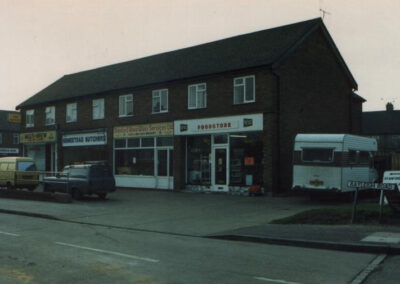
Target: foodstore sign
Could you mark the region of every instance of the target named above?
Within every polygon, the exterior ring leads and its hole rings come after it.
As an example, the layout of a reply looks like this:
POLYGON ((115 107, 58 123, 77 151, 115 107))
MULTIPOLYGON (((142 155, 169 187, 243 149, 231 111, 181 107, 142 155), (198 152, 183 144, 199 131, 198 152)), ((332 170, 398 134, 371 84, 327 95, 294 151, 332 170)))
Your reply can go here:
POLYGON ((105 132, 96 132, 96 133, 74 134, 67 135, 63 135, 62 140, 62 146, 64 147, 85 146, 106 145, 107 143, 107 133, 105 132))
POLYGON ((246 115, 223 117, 210 118, 193 120, 179 120, 174 122, 174 135, 183 135, 206 134, 217 133, 238 132, 255 131, 259 131, 263 130, 263 114, 252 114, 250 115, 246 115))

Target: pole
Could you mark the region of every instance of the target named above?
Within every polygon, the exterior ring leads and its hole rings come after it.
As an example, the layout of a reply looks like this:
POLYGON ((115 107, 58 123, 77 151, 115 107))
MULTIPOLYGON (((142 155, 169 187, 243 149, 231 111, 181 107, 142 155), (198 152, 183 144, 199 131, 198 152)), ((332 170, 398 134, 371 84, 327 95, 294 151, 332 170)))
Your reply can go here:
POLYGON ((354 193, 353 209, 352 210, 351 224, 354 224, 356 217, 357 200, 358 198, 358 187, 357 187, 354 193))
POLYGON ((384 197, 384 190, 381 190, 380 197, 380 203, 379 201, 380 205, 379 219, 379 223, 383 222, 382 221, 383 213, 384 197))

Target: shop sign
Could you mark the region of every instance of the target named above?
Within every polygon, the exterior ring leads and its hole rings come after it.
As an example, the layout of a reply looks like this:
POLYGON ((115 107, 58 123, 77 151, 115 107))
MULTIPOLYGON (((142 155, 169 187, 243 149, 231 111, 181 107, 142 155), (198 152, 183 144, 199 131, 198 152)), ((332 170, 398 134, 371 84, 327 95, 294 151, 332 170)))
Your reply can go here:
POLYGON ((169 136, 173 136, 174 126, 172 122, 166 123, 160 123, 146 124, 136 125, 122 126, 114 127, 114 138, 117 139, 123 138, 142 137, 146 137, 169 136))
POLYGON ((253 131, 259 131, 263 130, 263 114, 252 114, 250 115, 246 115, 223 117, 210 118, 193 120, 180 120, 174 122, 174 135, 184 135, 216 133, 238 132, 253 131))
POLYGON ((107 133, 105 132, 98 132, 94 133, 76 134, 63 135, 62 138, 62 146, 65 147, 88 146, 103 145, 107 145, 107 133))
POLYGON ((46 131, 48 132, 43 132, 25 133, 21 133, 20 136, 20 142, 23 143, 38 143, 55 142, 56 140, 56 131, 46 131))
POLYGON ((19 149, 17 148, 0 148, 0 154, 19 154, 19 149))
POLYGON ((14 123, 20 123, 21 121, 21 115, 19 114, 14 113, 10 113, 9 115, 8 113, 8 121, 14 123))

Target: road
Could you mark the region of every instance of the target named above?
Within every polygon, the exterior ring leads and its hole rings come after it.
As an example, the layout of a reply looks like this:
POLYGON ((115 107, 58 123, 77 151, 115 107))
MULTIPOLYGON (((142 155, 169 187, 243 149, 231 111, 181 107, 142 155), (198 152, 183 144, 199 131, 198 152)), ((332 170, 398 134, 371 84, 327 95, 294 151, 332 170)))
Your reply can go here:
POLYGON ((119 229, 75 223, 4 214, 0 214, 0 283, 123 283, 278 283, 283 284, 348 283, 374 259, 376 255, 280 246, 219 240, 171 234, 119 229))

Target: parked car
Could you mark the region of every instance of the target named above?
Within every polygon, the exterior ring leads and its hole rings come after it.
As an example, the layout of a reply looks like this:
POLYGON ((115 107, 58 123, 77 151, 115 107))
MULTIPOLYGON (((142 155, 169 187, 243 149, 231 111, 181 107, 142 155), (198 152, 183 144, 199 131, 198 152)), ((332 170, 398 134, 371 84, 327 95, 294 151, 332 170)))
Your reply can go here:
POLYGON ((39 182, 39 174, 38 174, 35 162, 32 158, 28 157, 2 157, 0 160, 0 186, 4 186, 9 189, 16 188, 26 188, 31 191, 32 191, 38 186, 39 182))
POLYGON ((43 190, 47 192, 58 192, 69 193, 75 199, 81 199, 83 195, 89 195, 96 194, 100 199, 105 199, 108 193, 116 191, 115 180, 110 167, 106 165, 102 164, 90 163, 92 164, 85 164, 69 165, 63 168, 62 172, 50 177, 45 177, 43 180, 43 190))

